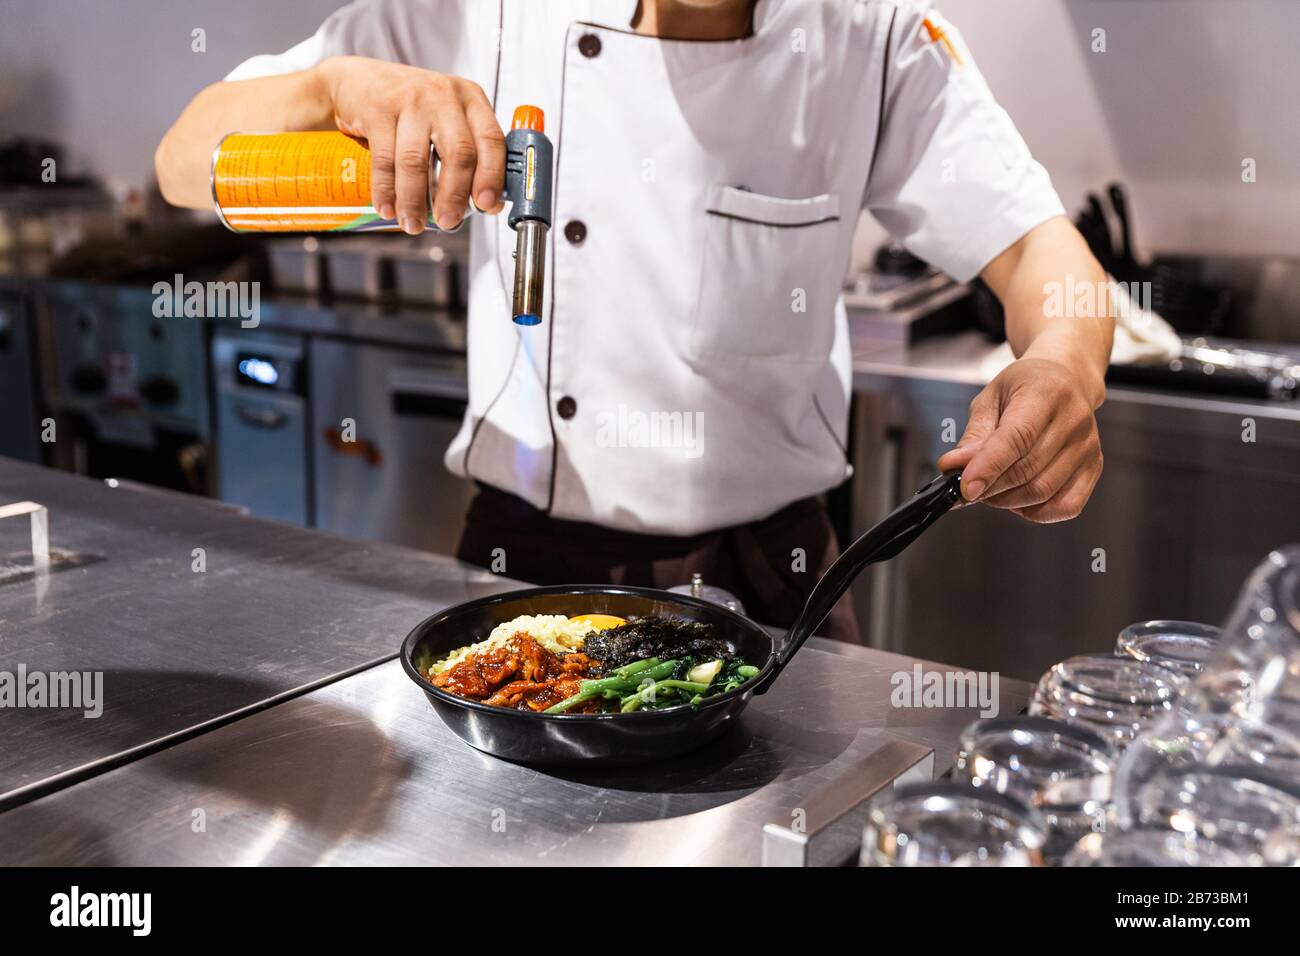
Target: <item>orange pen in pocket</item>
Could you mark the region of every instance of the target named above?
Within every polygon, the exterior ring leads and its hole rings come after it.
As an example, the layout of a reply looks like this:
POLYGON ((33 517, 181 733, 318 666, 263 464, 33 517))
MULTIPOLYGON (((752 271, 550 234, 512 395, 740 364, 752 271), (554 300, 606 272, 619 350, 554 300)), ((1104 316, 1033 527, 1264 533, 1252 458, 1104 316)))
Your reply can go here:
POLYGON ((931 42, 940 42, 953 60, 960 66, 964 66, 964 62, 951 40, 943 29, 928 17, 924 19, 923 23, 931 42))

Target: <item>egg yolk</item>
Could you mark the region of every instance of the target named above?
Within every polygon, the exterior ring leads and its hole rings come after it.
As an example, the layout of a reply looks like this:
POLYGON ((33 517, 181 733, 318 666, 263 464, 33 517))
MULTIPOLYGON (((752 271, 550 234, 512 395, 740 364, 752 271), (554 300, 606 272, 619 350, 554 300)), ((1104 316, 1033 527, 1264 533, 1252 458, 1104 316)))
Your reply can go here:
POLYGON ((593 613, 572 616, 570 620, 576 623, 589 623, 596 629, 601 631, 620 626, 628 622, 624 619, 613 615, 593 613))

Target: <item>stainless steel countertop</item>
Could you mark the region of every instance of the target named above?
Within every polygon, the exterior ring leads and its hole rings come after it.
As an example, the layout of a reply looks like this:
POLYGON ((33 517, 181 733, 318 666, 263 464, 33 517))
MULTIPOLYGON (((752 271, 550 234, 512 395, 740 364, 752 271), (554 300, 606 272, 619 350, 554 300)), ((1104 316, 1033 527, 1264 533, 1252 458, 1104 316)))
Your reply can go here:
MULTIPOLYGON (((784 823, 859 760, 897 738, 934 748, 937 772, 950 765, 959 730, 978 715, 970 709, 900 709, 890 705, 891 676, 916 664, 910 658, 812 639, 768 694, 754 699, 735 733, 669 763, 600 772, 535 770, 478 753, 447 730, 396 661, 364 671, 0 815, 0 858, 11 864, 295 864, 592 864, 757 864, 764 823, 784 823)), ((1030 687, 1005 679, 1000 688, 1001 713, 1015 713, 1026 703, 1030 687)))
MULTIPOLYGON (((0 457, 0 503, 32 499, 49 506, 51 547, 89 553, 99 558, 84 565, 0 584, 0 671, 103 671, 104 715, 90 720, 78 710, 0 708, 0 809, 240 713, 247 713, 307 688, 393 657, 404 635, 422 618, 453 603, 522 585, 444 557, 400 547, 365 543, 249 517, 205 498, 105 483, 0 457), (192 570, 195 548, 205 549, 206 572, 192 570)), ((0 555, 21 548, 27 523, 10 520, 0 525, 0 555)))

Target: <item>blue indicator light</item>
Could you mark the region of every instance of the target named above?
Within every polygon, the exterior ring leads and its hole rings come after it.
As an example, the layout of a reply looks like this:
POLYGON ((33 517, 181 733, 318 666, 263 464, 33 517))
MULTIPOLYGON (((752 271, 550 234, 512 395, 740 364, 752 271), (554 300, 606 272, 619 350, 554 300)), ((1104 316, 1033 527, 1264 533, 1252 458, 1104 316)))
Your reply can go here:
POLYGON ((273 363, 257 358, 245 358, 239 361, 238 367, 240 374, 260 384, 270 386, 275 385, 279 379, 279 372, 273 363))

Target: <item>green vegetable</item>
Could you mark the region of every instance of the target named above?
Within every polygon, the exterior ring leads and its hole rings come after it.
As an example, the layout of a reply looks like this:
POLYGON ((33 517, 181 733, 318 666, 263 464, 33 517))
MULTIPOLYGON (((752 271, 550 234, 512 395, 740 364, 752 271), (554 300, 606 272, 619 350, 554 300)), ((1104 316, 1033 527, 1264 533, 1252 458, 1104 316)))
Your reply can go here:
POLYGON ((722 670, 724 662, 720 658, 715 660, 692 667, 687 673, 687 679, 692 682, 707 685, 711 683, 722 670))
POLYGON ((583 680, 578 693, 546 709, 543 713, 563 713, 575 706, 602 695, 608 690, 626 692, 639 688, 646 680, 653 681, 669 676, 679 663, 675 660, 660 662, 652 658, 630 664, 616 670, 609 677, 583 680))
POLYGON ((645 670, 638 672, 635 676, 645 680, 660 680, 671 675, 679 662, 675 660, 670 660, 658 664, 645 670))
POLYGON ((657 687, 668 689, 679 689, 697 694, 703 694, 709 689, 709 685, 705 683, 669 679, 657 683, 657 687))
POLYGON ((610 677, 626 678, 660 664, 659 659, 651 657, 625 665, 610 672, 610 677))
POLYGON ((654 708, 658 702, 658 692, 664 685, 651 680, 646 680, 637 691, 625 699, 621 707, 621 712, 632 712, 646 705, 654 708))
POLYGON ((601 697, 601 712, 617 710, 625 713, 643 709, 656 709, 688 703, 695 707, 706 698, 734 690, 759 673, 761 669, 734 658, 729 660, 713 658, 697 663, 698 657, 686 656, 663 661, 653 657, 635 661, 617 668, 604 677, 581 681, 579 692, 549 708, 544 713, 563 713, 585 702, 601 697))

